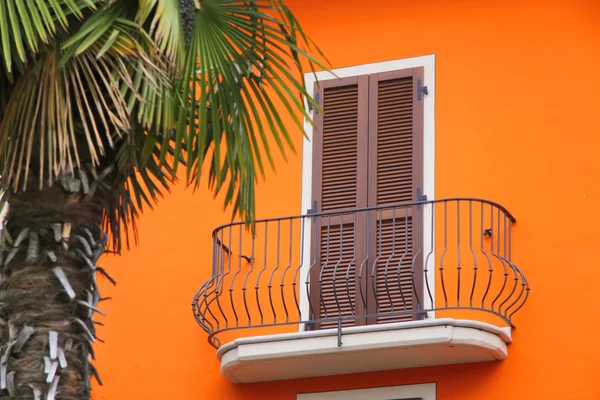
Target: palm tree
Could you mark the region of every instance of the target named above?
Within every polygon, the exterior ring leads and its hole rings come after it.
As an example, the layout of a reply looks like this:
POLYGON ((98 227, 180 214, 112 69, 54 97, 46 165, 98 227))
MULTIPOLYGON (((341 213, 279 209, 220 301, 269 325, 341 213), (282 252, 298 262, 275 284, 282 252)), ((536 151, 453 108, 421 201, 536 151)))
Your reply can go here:
POLYGON ((0 257, 0 398, 89 400, 91 375, 100 380, 90 360, 94 358, 93 344, 96 340, 94 314, 101 313, 96 274, 112 279, 97 261, 105 251, 120 252, 123 246, 129 246, 129 233, 137 240, 135 221, 145 205, 150 207, 180 175, 192 187, 199 186, 202 168, 208 171, 208 186, 216 194, 225 191, 225 206, 231 206, 234 215, 251 223, 254 218, 254 184, 267 167, 273 167, 272 146, 284 154, 293 149, 289 131, 277 110, 287 110, 300 130, 305 100, 313 102, 302 86, 303 65, 310 68, 319 63, 307 53, 312 45, 282 0, 0 0, 0 185, 9 208, 3 224, 0 257))

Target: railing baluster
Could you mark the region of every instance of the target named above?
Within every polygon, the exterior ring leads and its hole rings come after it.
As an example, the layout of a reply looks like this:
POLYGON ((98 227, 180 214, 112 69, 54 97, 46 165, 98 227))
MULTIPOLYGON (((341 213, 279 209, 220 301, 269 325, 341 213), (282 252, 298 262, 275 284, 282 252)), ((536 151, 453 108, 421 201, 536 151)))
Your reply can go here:
POLYGON ((210 306, 212 302, 214 302, 218 297, 217 283, 220 276, 220 272, 215 276, 213 276, 206 287, 205 297, 204 302, 205 307, 208 311, 214 321, 216 326, 216 330, 220 330, 220 326, 221 327, 219 318, 217 317, 210 306))
POLYGON ((398 287, 400 292, 403 305, 403 312, 407 311, 407 302, 405 298, 403 287, 402 288, 401 275, 402 271, 401 268, 404 260, 408 254, 409 250, 409 228, 408 230, 409 222, 408 224, 409 218, 409 211, 408 207, 404 207, 404 211, 405 215, 404 220, 405 230, 404 234, 405 240, 405 250, 400 259, 398 263, 397 275, 398 283, 398 287))
MULTIPOLYGON (((435 245, 434 244, 434 234, 435 228, 434 230, 435 216, 435 202, 430 204, 431 209, 431 213, 430 240, 430 249, 425 260, 424 265, 424 275, 425 283, 430 301, 430 308, 435 308, 435 304, 433 296, 431 290, 429 279, 429 273, 428 265, 430 257, 433 255, 435 245)), ((434 266, 434 274, 435 272, 435 264, 434 266)))
POLYGON ((253 233, 251 240, 251 256, 250 267, 248 271, 245 276, 242 291, 244 305, 248 318, 248 324, 252 327, 251 316, 248 305, 247 298, 247 282, 250 275, 253 271, 255 262, 255 236, 253 233))
POLYGON ((509 235, 507 225, 507 217, 508 216, 504 215, 504 254, 502 258, 505 263, 507 263, 513 272, 514 278, 514 284, 512 289, 503 302, 499 306, 499 311, 505 316, 507 316, 508 307, 507 309, 506 307, 504 313, 501 312, 502 308, 513 296, 515 291, 518 284, 519 277, 518 277, 516 268, 507 258, 507 243, 509 235))
POLYGON ((458 252, 457 261, 457 307, 460 307, 460 298, 461 276, 461 244, 460 237, 461 239, 460 222, 460 201, 457 201, 457 248, 458 252))
POLYGON ((396 208, 392 208, 392 253, 388 258, 386 262, 384 274, 385 286, 386 292, 390 306, 390 312, 394 312, 394 306, 392 298, 390 293, 388 281, 388 271, 389 265, 395 254, 396 232, 395 233, 396 215, 396 208))
POLYGON ((472 254, 473 258, 473 281, 472 288, 469 301, 469 306, 473 308, 473 298, 476 286, 477 278, 477 269, 478 271, 477 262, 477 258, 473 246, 473 217, 472 202, 473 201, 469 200, 469 242, 470 250, 472 254))
MULTIPOLYGON (((306 289, 310 315, 309 316, 309 321, 312 321, 316 319, 316 310, 320 307, 317 301, 317 307, 314 307, 313 302, 314 293, 311 293, 310 285, 312 277, 313 269, 316 265, 318 261, 319 243, 317 240, 318 235, 317 231, 321 229, 320 224, 317 224, 317 218, 316 217, 311 218, 312 223, 313 241, 313 246, 311 246, 311 256, 314 251, 314 257, 309 268, 307 272, 306 281, 306 289)), ((320 217, 318 219, 322 219, 320 217)))
POLYGON ((334 299, 337 307, 338 313, 338 318, 341 317, 342 311, 340 305, 339 299, 337 293, 337 272, 338 268, 342 261, 343 254, 343 213, 338 217, 340 218, 339 229, 339 259, 333 269, 333 287, 334 299))
MULTIPOLYGON (((353 256, 348 265, 346 269, 346 292, 352 315, 356 315, 356 309, 351 295, 349 281, 350 283, 350 273, 352 269, 352 265, 356 266, 356 250, 357 246, 356 242, 357 228, 357 214, 353 212, 353 235, 352 239, 353 243, 353 256)), ((352 289, 354 294, 356 294, 354 286, 352 289)), ((353 272, 356 274, 356 271, 353 272)))
MULTIPOLYGON (((211 280, 211 284, 208 286, 212 289, 207 293, 205 304, 207 309, 216 323, 217 330, 221 329, 221 321, 215 314, 210 306, 212 302, 217 302, 220 295, 219 290, 219 282, 223 274, 224 268, 224 251, 221 247, 221 251, 218 252, 218 256, 216 270, 217 268, 217 273, 211 280)), ((223 233, 225 228, 221 228, 217 234, 217 242, 219 242, 218 235, 219 233, 221 236, 220 243, 224 242, 223 241, 223 233)))
POLYGON ((369 240, 370 227, 369 218, 370 210, 364 210, 366 224, 365 229, 366 234, 365 237, 365 257, 362 261, 360 267, 358 276, 360 297, 362 302, 363 309, 365 314, 367 314, 367 298, 366 293, 367 283, 365 277, 365 283, 363 286, 363 269, 367 275, 368 273, 368 266, 370 246, 369 245, 370 241, 369 240), (365 287, 365 290, 362 288, 365 287))
POLYGON ((303 321, 303 316, 298 297, 298 293, 301 289, 297 285, 298 278, 302 267, 304 263, 304 254, 305 218, 301 217, 300 220, 301 229, 300 238, 301 243, 299 253, 300 261, 295 271, 292 285, 293 289, 294 300, 298 311, 298 320, 299 322, 303 321))
POLYGON ((527 300, 527 299, 529 295, 530 288, 528 284, 528 282, 525 276, 521 273, 522 283, 522 289, 519 296, 514 302, 508 309, 509 309, 519 301, 524 291, 525 294, 521 302, 509 315, 508 313, 508 318, 509 324, 512 319, 512 316, 521 309, 527 300))
MULTIPOLYGON (((223 258, 222 263, 221 273, 217 279, 216 285, 216 289, 215 298, 218 308, 225 321, 225 326, 226 330, 229 327, 228 320, 221 305, 220 298, 222 291, 224 277, 226 276, 224 259, 223 258)), ((228 264, 230 263, 231 251, 229 251, 228 258, 228 264)), ((221 242, 223 242, 223 231, 221 231, 221 242)), ((228 249, 232 248, 230 242, 228 249)), ((231 235, 230 237, 230 241, 231 243, 231 235)), ((232 229, 230 225, 230 230, 232 229)))
POLYGON ((218 242, 218 233, 214 234, 213 235, 213 253, 212 272, 212 276, 214 277, 218 275, 218 271, 219 255, 222 250, 217 244, 218 242), (217 249, 218 248, 221 250, 217 251, 217 249))
POLYGON ((326 259, 320 269, 319 280, 319 296, 320 300, 319 309, 322 304, 324 316, 320 315, 321 318, 328 318, 328 314, 327 310, 326 303, 323 296, 323 286, 322 288, 323 280, 323 273, 327 267, 329 262, 330 248, 331 226, 331 215, 328 215, 327 229, 326 252, 326 259))
POLYGON ((239 326, 239 322, 238 315, 236 309, 234 300, 233 291, 234 286, 237 275, 241 272, 242 266, 242 252, 243 254, 242 246, 242 242, 243 228, 240 224, 239 230, 239 234, 238 257, 238 268, 232 277, 229 290, 230 299, 231 307, 235 317, 235 327, 239 326))
POLYGON ((382 235, 382 225, 383 221, 382 214, 382 209, 379 209, 379 217, 377 218, 378 234, 376 245, 378 249, 377 251, 377 255, 373 263, 371 270, 371 282, 373 297, 375 302, 376 308, 376 312, 379 313, 380 311, 380 307, 377 294, 376 283, 376 273, 377 265, 382 254, 382 244, 383 240, 382 235))
POLYGON ((287 306, 285 298, 285 294, 284 290, 285 286, 285 278, 287 271, 291 268, 293 260, 293 220, 291 217, 289 220, 290 229, 289 232, 289 261, 287 266, 284 270, 282 274, 280 288, 281 299, 286 317, 284 321, 289 322, 289 315, 287 306))
POLYGON ((503 258, 506 259, 507 259, 507 219, 505 215, 503 214, 502 214, 504 218, 503 217, 504 223, 504 232, 503 230, 504 236, 504 243, 503 258))
MULTIPOLYGON (((418 245, 416 254, 414 254, 411 266, 411 275, 414 297, 416 301, 416 310, 419 311, 423 308, 422 307, 420 299, 417 288, 415 276, 415 265, 416 261, 421 254, 422 250, 422 222, 422 205, 423 204, 419 203, 416 208, 417 210, 416 214, 417 222, 417 241, 418 245)), ((413 231, 414 229, 414 218, 413 216, 413 231)))
MULTIPOLYGON (((487 287, 483 296, 482 300, 482 304, 481 308, 485 308, 485 299, 486 299, 490 289, 493 277, 493 264, 489 255, 485 250, 485 246, 483 244, 484 237, 486 237, 484 233, 483 223, 484 217, 484 205, 482 202, 481 207, 482 211, 482 215, 481 219, 482 223, 481 249, 486 258, 488 262, 489 268, 489 275, 487 287)), ((493 254, 493 236, 495 232, 493 228, 493 209, 490 205, 490 226, 489 230, 490 234, 490 250, 493 254)))
POLYGON ((260 300, 260 296, 259 292, 260 286, 260 278, 263 273, 267 268, 267 262, 268 256, 267 258, 268 232, 268 221, 265 224, 264 246, 263 257, 263 268, 259 272, 256 279, 255 290, 257 306, 259 311, 261 324, 262 326, 264 323, 264 317, 260 300))
MULTIPOLYGON (((526 300, 529 292, 529 287, 526 278, 516 265, 509 261, 514 270, 518 273, 520 278, 521 284, 521 289, 518 296, 514 300, 506 309, 505 314, 509 321, 512 319, 512 315, 519 310, 526 300), (520 301, 525 293, 523 303, 512 312, 508 311, 520 301)), ((508 226, 509 248, 509 258, 511 254, 511 234, 512 226, 510 223, 508 226)))
MULTIPOLYGON (((215 322, 216 327, 212 330, 220 330, 219 320, 214 314, 210 308, 208 303, 212 300, 211 296, 214 292, 211 287, 216 283, 216 280, 219 275, 220 252, 216 251, 217 247, 218 239, 218 232, 213 233, 213 243, 214 247, 213 252, 213 275, 211 279, 205 284, 204 289, 204 293, 202 303, 198 307, 204 307, 210 315, 215 322)), ((212 326, 212 325, 204 315, 203 319, 212 326)))
POLYGON ((272 283, 276 272, 280 267, 280 258, 281 236, 281 220, 277 220, 277 243, 276 262, 276 266, 271 272, 269 279, 268 285, 268 289, 269 301, 273 316, 274 324, 277 320, 277 313, 273 302, 272 293, 272 283))
MULTIPOLYGON (((496 210, 497 216, 497 227, 498 233, 496 236, 498 237, 496 249, 496 253, 492 253, 500 262, 502 264, 504 271, 504 278, 502 286, 500 290, 497 295, 492 302, 491 306, 491 310, 494 311, 494 306, 495 304, 501 296, 505 289, 508 278, 508 273, 507 269, 506 264, 502 259, 500 255, 500 243, 502 235, 501 234, 501 220, 500 216, 501 212, 500 210, 496 210)), ((498 314, 500 311, 498 308, 498 314)))
MULTIPOLYGON (((510 261, 512 257, 511 256, 512 250, 511 245, 512 247, 511 231, 512 233, 512 223, 509 223, 508 226, 508 260, 510 261)), ((506 218, 510 220, 507 215, 506 218)))
POLYGON ((448 300, 446 291, 445 287, 444 274, 444 258, 447 251, 447 203, 445 200, 443 204, 444 206, 444 228, 443 232, 444 240, 444 248, 441 255, 440 260, 440 265, 439 269, 440 271, 440 275, 441 285, 443 293, 445 306, 447 309, 448 305, 448 300))

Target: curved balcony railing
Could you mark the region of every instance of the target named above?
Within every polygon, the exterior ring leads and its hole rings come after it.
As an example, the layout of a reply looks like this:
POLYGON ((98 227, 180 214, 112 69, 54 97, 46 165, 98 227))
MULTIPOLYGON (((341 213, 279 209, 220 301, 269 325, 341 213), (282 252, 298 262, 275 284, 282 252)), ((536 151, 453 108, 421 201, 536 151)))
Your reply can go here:
POLYGON ((252 232, 242 222, 224 225, 213 231, 213 277, 201 286, 194 299, 193 308, 196 320, 209 335, 209 342, 216 347, 238 337, 304 330, 336 328, 340 331, 347 326, 390 323, 418 319, 448 317, 468 319, 513 327, 512 317, 526 302, 529 292, 527 279, 511 259, 514 217, 503 207, 491 201, 472 198, 445 199, 367 208, 324 212, 257 221, 252 232))

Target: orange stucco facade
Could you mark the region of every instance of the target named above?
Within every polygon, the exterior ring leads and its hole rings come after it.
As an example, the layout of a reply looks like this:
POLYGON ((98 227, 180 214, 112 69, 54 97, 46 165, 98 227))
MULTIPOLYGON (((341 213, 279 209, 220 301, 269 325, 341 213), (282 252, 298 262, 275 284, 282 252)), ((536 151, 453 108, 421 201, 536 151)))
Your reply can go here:
MULTIPOLYGON (((211 230, 230 219, 230 210, 223 212, 221 199, 213 199, 208 190, 194 193, 179 186, 152 211, 146 211, 140 222, 141 243, 118 258, 110 256, 103 261, 119 284, 115 288, 105 285, 103 295, 114 298, 103 305, 108 315, 98 335, 106 342, 97 346, 98 366, 106 386, 96 389, 95 399, 195 399, 293 400, 300 393, 416 383, 436 382, 438 400, 498 399, 597 399, 600 391, 597 369, 600 362, 600 349, 597 345, 600 277, 600 262, 596 256, 600 221, 600 125, 597 120, 600 113, 600 2, 593 0, 533 1, 409 0, 347 1, 289 0, 289 5, 335 68, 435 54, 436 88, 435 121, 435 197, 469 196, 493 199, 508 208, 518 218, 513 233, 513 258, 527 276, 532 289, 528 302, 515 316, 514 342, 505 361, 390 371, 344 376, 264 383, 234 385, 221 375, 215 349, 207 343, 207 336, 195 322, 189 305, 198 287, 210 278, 212 251, 211 230)), ((302 136, 295 132, 296 154, 276 161, 278 169, 257 187, 257 216, 274 217, 301 213, 302 136)))

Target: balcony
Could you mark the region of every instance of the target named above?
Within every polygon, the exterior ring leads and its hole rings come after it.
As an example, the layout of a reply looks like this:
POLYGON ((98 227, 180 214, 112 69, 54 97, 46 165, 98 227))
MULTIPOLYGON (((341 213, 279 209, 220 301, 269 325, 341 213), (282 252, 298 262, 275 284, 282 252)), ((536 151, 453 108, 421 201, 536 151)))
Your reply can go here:
POLYGON ((514 315, 528 299, 529 286, 524 275, 511 259, 512 227, 516 220, 505 208, 491 201, 468 198, 445 199, 260 220, 251 231, 239 222, 222 226, 213 232, 213 277, 201 286, 193 301, 195 319, 208 334, 209 343, 217 348, 223 374, 236 383, 264 381, 425 366, 498 360, 507 358, 514 315))

